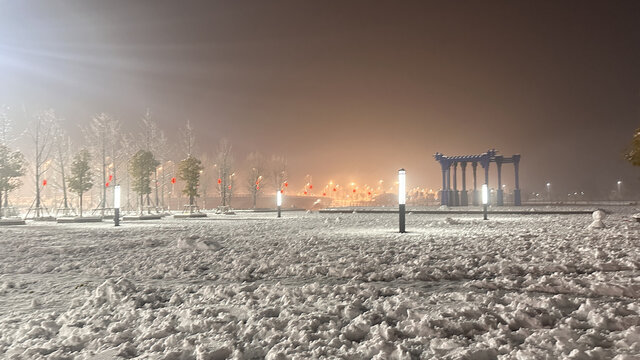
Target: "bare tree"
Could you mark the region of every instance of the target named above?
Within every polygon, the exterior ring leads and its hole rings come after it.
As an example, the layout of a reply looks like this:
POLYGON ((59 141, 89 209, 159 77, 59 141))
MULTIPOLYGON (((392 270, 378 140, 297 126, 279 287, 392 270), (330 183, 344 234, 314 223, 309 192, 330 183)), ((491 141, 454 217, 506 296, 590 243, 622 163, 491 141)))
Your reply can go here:
POLYGON ((187 157, 193 156, 194 151, 195 143, 195 135, 194 130, 189 120, 188 120, 184 128, 181 132, 182 136, 183 147, 187 157))
POLYGON ((99 162, 100 174, 101 178, 99 182, 101 189, 100 202, 95 211, 100 211, 101 216, 104 216, 108 208, 108 195, 107 197, 108 184, 117 184, 117 151, 120 141, 120 123, 110 115, 105 113, 101 113, 94 116, 89 127, 84 130, 92 151, 94 154, 93 158, 99 162), (110 170, 111 174, 107 174, 110 170))
MULTIPOLYGON (((139 144, 135 141, 135 137, 131 134, 125 134, 121 136, 121 149, 119 159, 126 159, 127 163, 134 155, 139 149, 139 144)), ((126 211, 130 212, 136 209, 135 203, 136 199, 131 197, 132 185, 132 178, 129 172, 125 170, 124 174, 126 181, 126 185, 125 189, 126 195, 126 211), (131 201, 134 200, 134 203, 131 201)))
POLYGON ((55 137, 54 141, 55 153, 55 160, 57 167, 57 171, 60 178, 60 182, 59 185, 63 194, 62 204, 56 210, 57 214, 61 209, 64 216, 68 215, 74 210, 69 206, 67 186, 67 165, 70 161, 71 153, 71 142, 70 138, 58 122, 55 129, 55 137))
POLYGON ((222 206, 230 206, 230 202, 232 197, 235 173, 233 171, 233 164, 232 147, 229 141, 223 138, 219 143, 216 159, 216 167, 218 171, 218 191, 221 197, 222 206))
POLYGON ((266 180, 266 169, 265 160, 262 154, 258 152, 251 152, 247 157, 246 161, 248 169, 247 188, 249 192, 252 197, 252 206, 255 210, 257 202, 258 195, 263 191, 263 185, 266 180))
POLYGON ((41 191, 41 187, 47 185, 43 182, 41 185, 42 174, 47 171, 51 163, 50 158, 53 148, 53 142, 55 138, 55 124, 57 116, 53 108, 49 110, 38 112, 33 119, 32 126, 28 131, 33 142, 34 148, 34 173, 36 192, 36 197, 26 216, 28 218, 32 211, 35 219, 42 218, 44 213, 49 211, 42 205, 41 191))
POLYGON ((287 177, 287 162, 285 158, 281 156, 276 156, 272 156, 269 166, 272 176, 274 188, 277 191, 283 190, 283 187, 286 187, 287 177))

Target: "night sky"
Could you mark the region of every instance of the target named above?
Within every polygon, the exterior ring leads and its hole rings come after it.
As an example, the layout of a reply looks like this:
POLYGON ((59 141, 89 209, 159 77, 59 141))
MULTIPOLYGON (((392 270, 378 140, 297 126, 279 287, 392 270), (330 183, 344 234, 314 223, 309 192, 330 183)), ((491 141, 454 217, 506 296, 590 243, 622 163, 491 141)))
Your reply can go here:
MULTIPOLYGON (((135 131, 146 107, 171 138, 178 142, 177 130, 189 119, 197 130, 199 151, 214 154, 217 141, 224 136, 233 142, 237 159, 242 160, 249 151, 285 155, 289 161, 291 182, 302 182, 305 174, 312 174, 316 183, 328 181, 392 182, 399 167, 408 170, 408 184, 440 188, 440 167, 432 158, 436 151, 448 154, 477 154, 494 147, 504 155, 522 154, 521 185, 525 191, 542 191, 547 180, 559 191, 583 191, 607 194, 621 178, 627 188, 638 189, 640 172, 623 161, 622 155, 640 121, 640 1, 219 1, 0 1, 0 103, 32 109, 52 107, 65 117, 73 133, 96 112, 109 111, 135 131)), ((504 166, 504 182, 513 186, 511 167, 504 166)))

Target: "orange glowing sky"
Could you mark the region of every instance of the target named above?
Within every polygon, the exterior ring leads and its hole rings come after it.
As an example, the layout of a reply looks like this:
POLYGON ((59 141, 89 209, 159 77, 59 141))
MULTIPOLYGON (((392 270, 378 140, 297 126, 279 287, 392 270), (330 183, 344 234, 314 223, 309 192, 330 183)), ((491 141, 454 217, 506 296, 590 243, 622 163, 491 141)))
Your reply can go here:
MULTIPOLYGON (((312 174, 315 183, 393 180, 399 167, 408 169, 408 185, 440 188, 440 169, 432 156, 437 150, 446 154, 477 154, 494 147, 506 155, 522 153, 521 177, 523 190, 540 191, 548 180, 567 190, 609 191, 619 177, 637 188, 637 172, 620 157, 636 126, 640 125, 640 1, 574 1, 552 2, 526 1, 360 1, 291 1, 178 1, 0 1, 0 103, 33 108, 54 106, 67 120, 72 131, 98 111, 114 113, 133 131, 147 106, 172 138, 189 118, 197 130, 199 151, 212 153, 220 137, 232 140, 239 160, 250 151, 287 155, 292 180, 302 184, 305 174, 312 174)), ((505 167, 505 184, 512 185, 511 167, 505 167)))

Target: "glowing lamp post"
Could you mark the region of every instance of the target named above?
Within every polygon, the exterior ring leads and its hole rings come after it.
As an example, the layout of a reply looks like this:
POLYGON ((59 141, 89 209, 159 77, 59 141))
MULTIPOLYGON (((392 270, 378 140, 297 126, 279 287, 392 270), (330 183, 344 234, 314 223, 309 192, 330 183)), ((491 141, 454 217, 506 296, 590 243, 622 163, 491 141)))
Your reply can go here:
POLYGON ((119 226, 120 217, 121 189, 119 185, 114 186, 114 222, 115 226, 119 226))
POLYGON ((617 186, 618 196, 621 200, 622 198, 621 193, 622 181, 620 180, 617 181, 617 186))
POLYGON ((282 191, 280 190, 281 191, 277 191, 276 197, 277 209, 277 217, 280 218, 281 216, 282 195, 282 191))
POLYGON ((551 202, 551 183, 549 182, 546 184, 547 196, 549 203, 551 202))
POLYGON ((399 214, 399 233, 405 233, 405 222, 406 200, 406 172, 403 168, 398 171, 398 192, 399 214))
POLYGON ((486 220, 488 219, 487 214, 489 198, 489 194, 488 185, 483 183, 482 188, 482 194, 483 214, 483 219, 486 220))

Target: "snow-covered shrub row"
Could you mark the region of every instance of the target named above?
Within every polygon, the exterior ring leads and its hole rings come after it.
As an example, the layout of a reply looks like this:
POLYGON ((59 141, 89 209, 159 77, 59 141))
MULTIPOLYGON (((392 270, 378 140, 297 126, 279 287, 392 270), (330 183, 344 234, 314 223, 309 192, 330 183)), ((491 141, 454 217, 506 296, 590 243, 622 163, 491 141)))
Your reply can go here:
POLYGON ((449 358, 454 359, 533 359, 537 358, 626 359, 640 353, 640 226, 627 216, 638 210, 618 208, 607 218, 608 229, 588 229, 591 216, 495 216, 488 222, 472 216, 453 216, 407 215, 407 234, 396 234, 397 216, 362 214, 333 215, 303 214, 277 219, 254 216, 187 221, 165 221, 153 224, 125 224, 120 228, 82 224, 68 226, 33 224, 20 228, 0 228, 0 358, 32 359, 112 358, 209 359, 306 359, 310 358, 385 359, 449 358))

